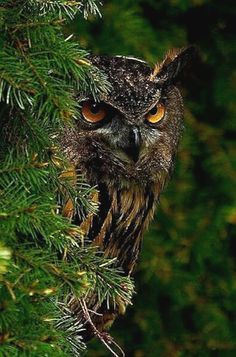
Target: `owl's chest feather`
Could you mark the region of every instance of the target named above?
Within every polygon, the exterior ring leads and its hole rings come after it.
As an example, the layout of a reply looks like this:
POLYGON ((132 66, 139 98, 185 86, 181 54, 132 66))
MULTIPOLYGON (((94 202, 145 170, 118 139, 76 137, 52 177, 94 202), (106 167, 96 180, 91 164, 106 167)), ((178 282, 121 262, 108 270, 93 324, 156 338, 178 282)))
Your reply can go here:
POLYGON ((148 188, 135 186, 130 188, 119 189, 112 186, 108 187, 104 184, 99 184, 99 195, 98 199, 100 203, 98 215, 91 216, 82 224, 82 228, 91 240, 104 251, 105 256, 112 258, 117 257, 119 266, 122 266, 126 273, 131 273, 135 265, 140 249, 143 233, 153 216, 154 210, 154 205, 157 194, 148 188))

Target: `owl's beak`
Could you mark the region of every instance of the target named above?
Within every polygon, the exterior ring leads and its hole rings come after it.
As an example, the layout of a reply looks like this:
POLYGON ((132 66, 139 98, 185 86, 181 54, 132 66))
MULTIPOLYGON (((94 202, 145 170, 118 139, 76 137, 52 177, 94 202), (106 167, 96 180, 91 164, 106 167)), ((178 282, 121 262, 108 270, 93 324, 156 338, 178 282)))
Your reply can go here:
POLYGON ((129 143, 127 147, 126 145, 123 149, 128 156, 135 162, 137 162, 139 158, 140 149, 141 145, 141 134, 139 128, 135 126, 130 129, 128 143, 129 143))

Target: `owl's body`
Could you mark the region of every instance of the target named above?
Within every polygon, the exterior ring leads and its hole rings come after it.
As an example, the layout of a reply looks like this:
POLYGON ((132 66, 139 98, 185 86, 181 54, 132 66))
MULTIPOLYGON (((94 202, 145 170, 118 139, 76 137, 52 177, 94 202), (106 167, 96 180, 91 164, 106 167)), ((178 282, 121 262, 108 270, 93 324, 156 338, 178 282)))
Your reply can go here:
MULTIPOLYGON (((91 57, 92 63, 106 73, 112 85, 111 91, 96 103, 90 98, 79 98, 82 107, 81 112, 81 118, 73 129, 68 129, 63 138, 63 145, 65 153, 76 168, 84 174, 89 184, 97 186, 99 209, 97 215, 89 215, 82 224, 77 216, 73 217, 74 222, 81 225, 89 239, 104 251, 105 256, 112 258, 117 257, 118 264, 126 274, 131 274, 136 264, 140 249, 143 234, 153 216, 156 203, 168 177, 171 172, 182 127, 183 107, 181 95, 173 83, 191 55, 191 48, 177 54, 173 54, 164 61, 159 67, 152 70, 147 63, 136 59, 123 57, 105 57, 95 56, 91 57)), ((95 316, 94 322, 99 330, 103 331, 107 325, 120 311, 120 306, 110 311, 102 306, 99 311, 103 316, 95 316)))

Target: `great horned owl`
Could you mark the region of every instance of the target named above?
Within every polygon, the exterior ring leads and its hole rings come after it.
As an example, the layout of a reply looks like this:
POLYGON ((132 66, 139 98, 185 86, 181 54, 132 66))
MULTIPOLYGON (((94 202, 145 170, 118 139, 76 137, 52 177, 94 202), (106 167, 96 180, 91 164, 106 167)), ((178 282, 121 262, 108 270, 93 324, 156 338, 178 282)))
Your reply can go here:
MULTIPOLYGON (((171 172, 181 132, 183 115, 183 102, 179 91, 175 86, 176 80, 194 53, 194 49, 191 47, 184 50, 170 53, 161 64, 152 69, 146 62, 135 58, 119 56, 112 57, 100 56, 91 56, 90 60, 93 64, 106 73, 112 86, 111 91, 97 102, 91 97, 79 98, 81 106, 81 117, 77 122, 75 128, 67 131, 63 139, 63 146, 66 154, 75 167, 84 173, 88 182, 92 185, 96 185, 99 193, 98 201, 100 202, 98 214, 89 217, 82 224, 88 238, 101 248, 107 257, 117 257, 119 266, 121 266, 126 274, 131 274, 136 264, 140 250, 143 234, 153 216, 157 201, 167 179, 171 172)), ((107 322, 114 319, 119 311, 109 311, 105 307, 99 311, 103 315, 95 320, 98 330, 103 331, 107 322)), ((74 216, 74 222, 78 223, 78 217, 74 216)))

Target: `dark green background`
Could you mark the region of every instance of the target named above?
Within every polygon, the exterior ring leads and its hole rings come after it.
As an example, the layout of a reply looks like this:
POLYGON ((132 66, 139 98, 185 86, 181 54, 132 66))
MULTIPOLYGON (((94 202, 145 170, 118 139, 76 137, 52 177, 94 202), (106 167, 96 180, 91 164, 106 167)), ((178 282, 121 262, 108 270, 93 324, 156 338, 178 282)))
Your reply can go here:
MULTIPOLYGON (((161 59, 166 51, 172 48, 195 44, 199 47, 201 59, 195 62, 191 70, 184 76, 181 90, 185 99, 185 129, 179 150, 175 171, 172 180, 161 197, 155 220, 145 238, 139 266, 135 276, 137 294, 134 298, 134 307, 130 308, 125 317, 116 322, 112 330, 113 335, 129 356, 236 356, 236 253, 235 160, 236 152, 234 144, 236 105, 234 101, 236 82, 236 72, 233 66, 236 57, 235 30, 236 1, 191 0, 143 1, 114 0, 105 2, 102 19, 91 19, 87 22, 79 19, 74 23, 73 31, 77 33, 81 45, 96 53, 133 55, 146 59, 152 64, 161 59)), ((105 356, 110 355, 99 343, 91 342, 88 356, 105 356)))

